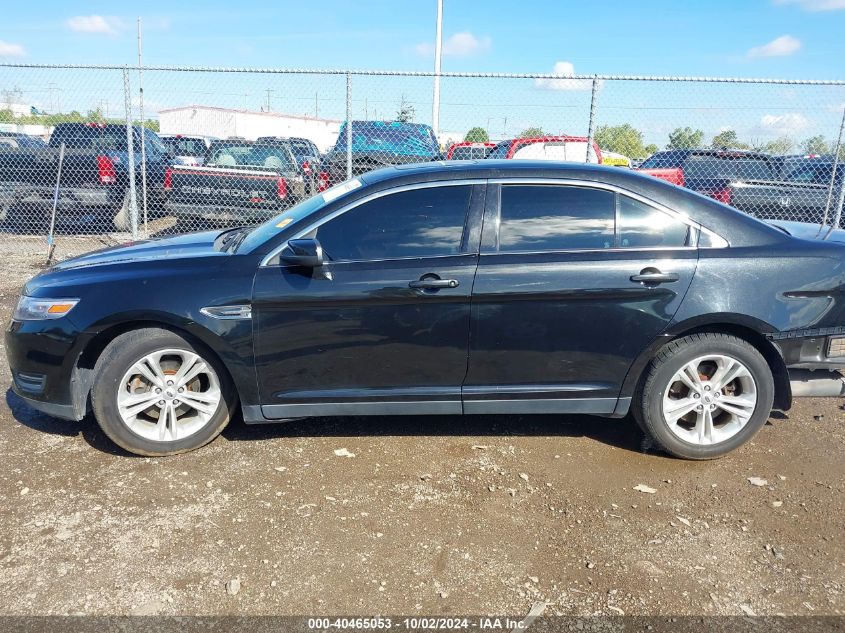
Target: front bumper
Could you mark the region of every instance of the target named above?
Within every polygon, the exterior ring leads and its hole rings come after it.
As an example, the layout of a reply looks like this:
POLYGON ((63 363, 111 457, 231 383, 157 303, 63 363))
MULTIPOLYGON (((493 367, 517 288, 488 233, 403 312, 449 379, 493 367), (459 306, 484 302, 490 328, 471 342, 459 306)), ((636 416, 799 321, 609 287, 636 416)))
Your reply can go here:
POLYGON ((87 412, 85 381, 86 376, 77 367, 77 359, 85 343, 84 338, 66 318, 49 321, 29 321, 25 322, 11 321, 5 333, 5 345, 7 358, 12 376, 12 390, 33 408, 53 416, 74 420, 81 420, 87 412))

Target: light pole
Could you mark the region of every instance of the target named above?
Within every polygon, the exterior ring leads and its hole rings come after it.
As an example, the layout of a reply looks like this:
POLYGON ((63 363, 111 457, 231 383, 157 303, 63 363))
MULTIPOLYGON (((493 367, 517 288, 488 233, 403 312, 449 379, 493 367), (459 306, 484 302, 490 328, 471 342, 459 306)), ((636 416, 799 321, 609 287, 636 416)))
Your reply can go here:
POLYGON ((443 0, 437 0, 436 42, 435 43, 435 70, 433 96, 432 127, 436 138, 439 133, 440 95, 440 79, 441 65, 442 43, 442 22, 443 0))

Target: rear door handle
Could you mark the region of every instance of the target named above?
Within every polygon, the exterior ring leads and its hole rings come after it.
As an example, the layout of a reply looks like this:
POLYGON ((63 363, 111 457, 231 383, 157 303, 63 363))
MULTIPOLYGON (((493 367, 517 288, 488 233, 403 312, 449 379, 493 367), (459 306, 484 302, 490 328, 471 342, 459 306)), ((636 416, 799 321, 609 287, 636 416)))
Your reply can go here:
POLYGON ((655 285, 663 283, 669 283, 678 281, 681 277, 676 273, 663 273, 656 269, 645 269, 638 274, 630 277, 631 282, 640 283, 647 285, 655 285))
POLYGON ((409 282, 409 287, 413 289, 430 289, 451 288, 455 288, 459 286, 459 281, 454 279, 445 279, 428 278, 409 282))

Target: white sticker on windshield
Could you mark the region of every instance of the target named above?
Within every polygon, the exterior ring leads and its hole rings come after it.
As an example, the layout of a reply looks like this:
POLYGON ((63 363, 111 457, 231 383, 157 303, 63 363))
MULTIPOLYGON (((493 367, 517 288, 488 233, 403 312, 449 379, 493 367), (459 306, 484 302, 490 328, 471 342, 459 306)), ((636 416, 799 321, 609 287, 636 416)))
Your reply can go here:
POLYGON ((329 189, 322 193, 323 198, 325 203, 329 203, 342 195, 360 187, 362 184, 360 180, 356 178, 350 180, 337 185, 329 189))

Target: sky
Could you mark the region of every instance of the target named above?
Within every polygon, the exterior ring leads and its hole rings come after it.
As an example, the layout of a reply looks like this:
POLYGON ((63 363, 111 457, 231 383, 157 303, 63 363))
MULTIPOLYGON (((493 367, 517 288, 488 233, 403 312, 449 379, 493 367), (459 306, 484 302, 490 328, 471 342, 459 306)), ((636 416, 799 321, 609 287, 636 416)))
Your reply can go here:
MULTIPOLYGON (((845 0, 639 0, 635 2, 538 0, 444 0, 444 71, 525 73, 717 76, 820 79, 841 79, 845 52, 845 0)), ((142 18, 144 64, 219 67, 432 70, 436 0, 321 0, 317 2, 207 0, 203 2, 75 2, 43 0, 37 3, 5 3, 0 24, 0 62, 133 64, 137 60, 136 19, 142 18)), ((675 125, 688 121, 712 133, 729 126, 757 136, 836 134, 838 109, 845 101, 843 90, 760 87, 752 91, 724 86, 602 84, 599 97, 600 119, 610 123, 631 120, 656 140, 675 125)), ((584 132, 584 109, 589 110, 589 85, 572 82, 444 80, 442 127, 461 129, 474 123, 490 128, 493 136, 516 133, 521 125, 538 125, 550 131, 584 132)), ((343 78, 314 76, 280 77, 148 73, 144 81, 149 112, 190 102, 256 109, 261 107, 343 119, 343 78)), ((0 88, 15 87, 44 109, 67 109, 101 101, 118 110, 121 99, 119 76, 77 72, 31 74, 0 67, 0 88)), ((391 117, 403 99, 417 109, 419 121, 431 120, 431 79, 355 78, 353 84, 356 116, 391 117)))

